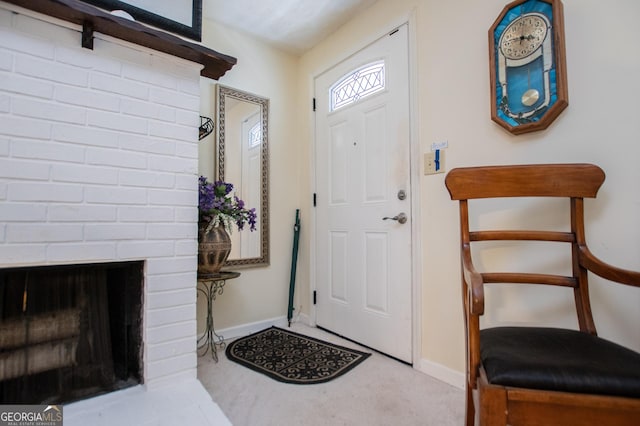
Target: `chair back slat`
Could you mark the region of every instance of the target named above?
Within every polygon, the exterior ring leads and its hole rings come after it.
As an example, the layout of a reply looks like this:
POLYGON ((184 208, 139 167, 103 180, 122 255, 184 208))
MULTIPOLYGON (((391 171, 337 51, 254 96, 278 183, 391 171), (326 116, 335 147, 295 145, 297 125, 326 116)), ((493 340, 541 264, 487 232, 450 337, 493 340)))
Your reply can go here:
POLYGON ((542 284, 567 287, 576 288, 578 284, 577 278, 564 276, 547 274, 523 273, 493 272, 491 273, 482 273, 483 283, 500 283, 523 284, 542 284))
POLYGON ((593 198, 604 181, 605 175, 601 168, 591 164, 551 164, 549 165, 519 165, 460 168, 451 170, 445 179, 445 183, 453 200, 502 197, 532 197, 536 196, 559 197, 586 197, 593 198))
POLYGON ((506 230, 495 230, 493 231, 477 231, 469 232, 469 237, 470 241, 505 241, 509 240, 534 241, 564 242, 571 243, 576 241, 574 233, 547 231, 530 231, 524 230, 520 231, 506 230))

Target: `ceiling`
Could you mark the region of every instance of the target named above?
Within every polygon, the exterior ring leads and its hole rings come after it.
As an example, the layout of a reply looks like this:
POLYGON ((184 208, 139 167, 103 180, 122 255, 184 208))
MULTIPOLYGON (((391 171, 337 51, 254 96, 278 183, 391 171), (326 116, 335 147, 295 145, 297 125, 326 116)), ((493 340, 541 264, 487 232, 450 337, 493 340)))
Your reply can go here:
POLYGON ((360 12, 374 3, 378 0, 203 0, 203 17, 213 20, 233 29, 253 35, 281 49, 294 54, 302 54, 336 30, 360 12))

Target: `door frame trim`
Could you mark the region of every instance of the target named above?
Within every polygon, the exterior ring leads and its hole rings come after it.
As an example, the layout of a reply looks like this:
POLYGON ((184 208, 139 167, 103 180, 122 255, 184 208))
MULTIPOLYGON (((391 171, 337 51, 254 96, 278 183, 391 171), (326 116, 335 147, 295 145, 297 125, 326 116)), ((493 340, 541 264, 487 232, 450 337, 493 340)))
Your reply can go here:
MULTIPOLYGON (((326 69, 311 75, 311 94, 315 98, 315 81, 322 74, 383 37, 402 25, 407 25, 408 45, 409 123, 410 165, 412 230, 411 259, 412 269, 411 273, 412 335, 412 364, 414 369, 419 369, 422 356, 422 273, 420 260, 422 257, 421 196, 420 164, 421 152, 419 140, 418 117, 418 90, 411 90, 418 87, 416 14, 415 9, 394 25, 390 25, 389 30, 380 35, 374 36, 366 43, 361 45, 326 69)), ((310 199, 311 225, 310 239, 309 296, 309 325, 316 326, 317 310, 313 302, 313 294, 317 290, 316 275, 317 256, 316 247, 317 237, 316 233, 317 217, 315 207, 310 199)), ((316 134, 316 114, 312 112, 312 129, 310 129, 312 142, 310 160, 310 193, 315 194, 317 189, 316 150, 317 145, 316 134)))

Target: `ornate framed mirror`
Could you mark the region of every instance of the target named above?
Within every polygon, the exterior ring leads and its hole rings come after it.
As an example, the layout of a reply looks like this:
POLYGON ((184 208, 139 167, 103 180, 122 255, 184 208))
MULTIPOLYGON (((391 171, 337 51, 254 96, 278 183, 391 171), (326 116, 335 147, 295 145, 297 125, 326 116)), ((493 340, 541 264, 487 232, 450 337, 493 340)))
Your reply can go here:
POLYGON ((264 266, 269 264, 269 196, 268 183, 269 169, 268 131, 269 99, 221 85, 216 86, 217 133, 216 162, 218 179, 233 184, 236 195, 243 200, 248 208, 255 208, 257 215, 256 231, 251 232, 247 229, 240 231, 235 231, 231 234, 232 250, 225 264, 226 267, 243 267, 264 266))

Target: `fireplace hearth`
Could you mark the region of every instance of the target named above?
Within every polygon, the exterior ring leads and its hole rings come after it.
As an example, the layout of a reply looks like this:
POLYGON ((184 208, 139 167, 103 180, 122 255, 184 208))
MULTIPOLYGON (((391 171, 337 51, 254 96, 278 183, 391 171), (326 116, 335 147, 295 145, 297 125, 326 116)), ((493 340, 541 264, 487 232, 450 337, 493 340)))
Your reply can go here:
POLYGON ((140 383, 142 376, 142 308, 143 262, 119 262, 121 263, 0 269, 0 404, 56 404, 69 402, 117 390, 140 383))

